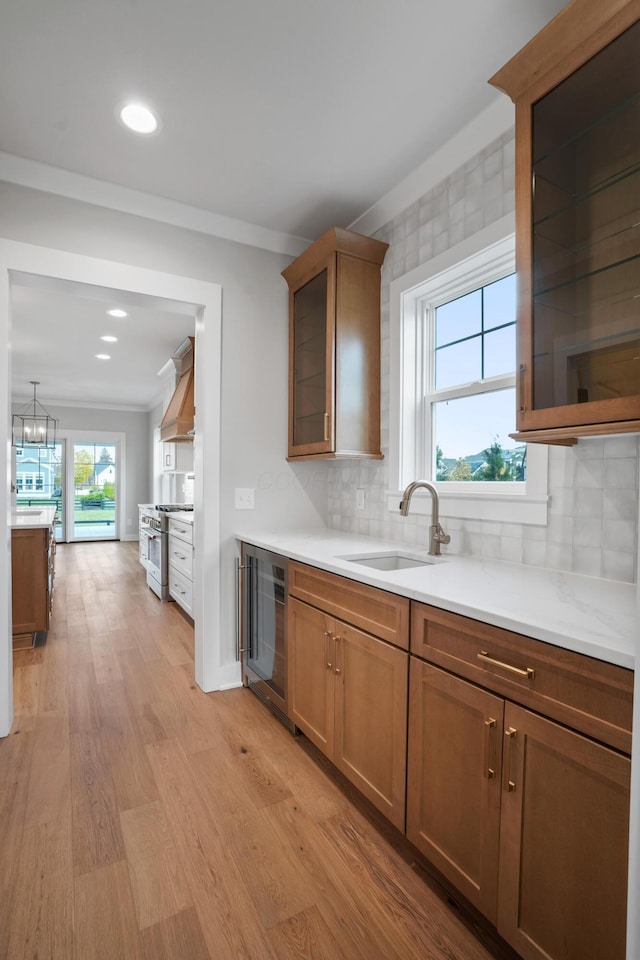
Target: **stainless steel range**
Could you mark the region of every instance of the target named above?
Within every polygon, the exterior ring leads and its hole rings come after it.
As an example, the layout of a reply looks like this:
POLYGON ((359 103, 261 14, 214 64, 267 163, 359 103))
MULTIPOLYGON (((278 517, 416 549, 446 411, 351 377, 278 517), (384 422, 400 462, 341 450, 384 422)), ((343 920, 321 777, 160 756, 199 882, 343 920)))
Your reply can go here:
POLYGON ((139 559, 147 573, 147 584, 162 601, 170 601, 168 582, 168 546, 167 542, 168 514, 174 512, 193 511, 193 504, 162 504, 158 505, 139 505, 139 559))

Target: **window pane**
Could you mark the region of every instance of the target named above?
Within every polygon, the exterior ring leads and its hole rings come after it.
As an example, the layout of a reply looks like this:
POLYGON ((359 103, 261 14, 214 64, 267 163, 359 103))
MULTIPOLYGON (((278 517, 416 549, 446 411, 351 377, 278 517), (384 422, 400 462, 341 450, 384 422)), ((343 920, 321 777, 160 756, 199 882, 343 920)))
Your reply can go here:
POLYGON ((481 342, 482 337, 478 336, 460 343, 438 349, 435 354, 435 384, 437 390, 480 380, 482 375, 481 342))
POLYGON ((502 279, 484 287, 484 329, 488 330, 501 325, 516 321, 516 275, 512 274, 502 279))
POLYGON ((515 369, 516 355, 516 347, 515 343, 516 329, 515 324, 487 333, 484 337, 484 377, 488 378, 500 375, 513 373, 515 369))
POLYGON ((481 328, 482 304, 481 290, 476 290, 436 308, 435 312, 436 328, 436 346, 445 345, 480 332, 481 328))
POLYGON ((525 457, 526 445, 517 443, 507 435, 515 429, 515 389, 511 388, 433 404, 434 468, 434 480, 466 480, 471 481, 510 480, 521 481, 525 480, 526 464, 525 457))

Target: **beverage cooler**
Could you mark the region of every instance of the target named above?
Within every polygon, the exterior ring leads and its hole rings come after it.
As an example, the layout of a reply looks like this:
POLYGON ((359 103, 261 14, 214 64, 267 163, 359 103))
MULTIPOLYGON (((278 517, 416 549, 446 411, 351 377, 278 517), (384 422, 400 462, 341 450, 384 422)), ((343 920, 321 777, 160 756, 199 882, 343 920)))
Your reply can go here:
POLYGON ((238 564, 238 656, 242 664, 243 683, 257 694, 290 729, 295 729, 288 715, 286 660, 286 608, 288 559, 262 549, 242 543, 242 559, 238 564))

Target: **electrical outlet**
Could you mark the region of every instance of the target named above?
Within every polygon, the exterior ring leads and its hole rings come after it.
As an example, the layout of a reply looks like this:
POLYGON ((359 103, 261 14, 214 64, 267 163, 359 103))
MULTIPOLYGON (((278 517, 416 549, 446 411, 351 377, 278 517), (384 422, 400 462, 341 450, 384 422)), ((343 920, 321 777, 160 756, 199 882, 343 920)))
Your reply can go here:
POLYGON ((235 488, 235 509, 242 510, 251 510, 255 509, 255 488, 235 488))
POLYGON ((131 527, 132 525, 132 520, 133 519, 129 518, 127 520, 127 527, 131 527))
POLYGON ((358 488, 356 491, 356 509, 363 511, 366 509, 366 490, 363 488, 358 488))

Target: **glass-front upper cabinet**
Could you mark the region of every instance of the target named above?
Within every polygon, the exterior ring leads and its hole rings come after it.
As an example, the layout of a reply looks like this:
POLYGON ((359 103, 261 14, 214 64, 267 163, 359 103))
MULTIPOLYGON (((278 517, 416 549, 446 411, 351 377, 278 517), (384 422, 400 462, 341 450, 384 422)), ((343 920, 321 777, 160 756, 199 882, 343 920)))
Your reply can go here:
POLYGON ((388 244, 338 228, 331 228, 282 272, 289 286, 290 337, 289 342, 289 430, 288 459, 335 458, 380 458, 380 270, 388 244))
POLYGON ((329 268, 327 267, 293 293, 292 345, 293 349, 292 382, 293 431, 292 444, 294 448, 328 444, 330 432, 329 413, 331 404, 328 392, 330 381, 327 372, 331 364, 331 352, 327 356, 331 319, 327 314, 329 298, 329 268))
POLYGON ((640 430, 640 54, 640 24, 637 3, 588 1, 570 5, 490 81, 511 95, 516 104, 516 251, 519 286, 518 329, 519 346, 518 435, 523 439, 568 443, 580 436, 640 430))

